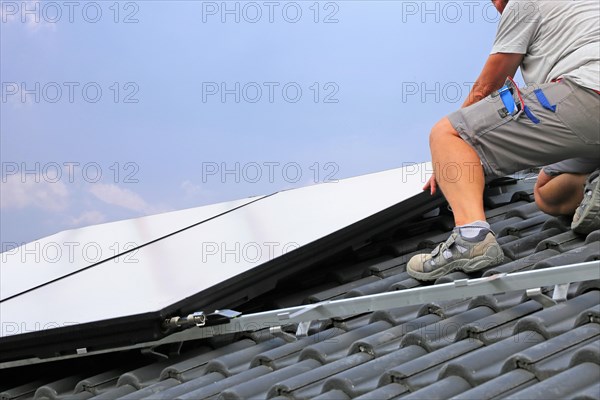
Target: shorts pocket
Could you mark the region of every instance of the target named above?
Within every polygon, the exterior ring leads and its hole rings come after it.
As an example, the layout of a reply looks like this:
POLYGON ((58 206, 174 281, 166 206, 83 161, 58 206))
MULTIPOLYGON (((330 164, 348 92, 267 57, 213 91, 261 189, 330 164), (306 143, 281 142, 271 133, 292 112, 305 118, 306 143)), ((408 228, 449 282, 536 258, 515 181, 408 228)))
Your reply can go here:
POLYGON ((557 116, 563 123, 574 134, 587 144, 591 144, 595 145, 600 144, 600 95, 588 90, 581 88, 575 88, 572 94, 559 103, 556 110, 557 116))

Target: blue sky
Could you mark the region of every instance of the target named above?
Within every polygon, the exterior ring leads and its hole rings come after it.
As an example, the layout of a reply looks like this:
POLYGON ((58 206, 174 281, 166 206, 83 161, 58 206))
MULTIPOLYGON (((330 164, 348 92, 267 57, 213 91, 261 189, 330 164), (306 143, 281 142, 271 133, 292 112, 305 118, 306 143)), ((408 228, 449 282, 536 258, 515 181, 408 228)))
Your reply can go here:
POLYGON ((2 94, 0 112, 2 174, 0 224, 2 252, 14 243, 28 242, 65 229, 225 201, 374 172, 429 160, 428 131, 437 120, 460 106, 490 51, 499 17, 489 1, 313 1, 279 1, 191 1, 1 2, 0 46, 2 94))

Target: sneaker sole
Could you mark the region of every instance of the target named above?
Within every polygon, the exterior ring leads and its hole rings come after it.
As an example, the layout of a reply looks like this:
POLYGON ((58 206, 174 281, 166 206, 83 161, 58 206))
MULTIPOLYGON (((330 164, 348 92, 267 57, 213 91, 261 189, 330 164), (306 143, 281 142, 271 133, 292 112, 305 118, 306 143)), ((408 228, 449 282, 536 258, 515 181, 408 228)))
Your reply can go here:
POLYGON ((571 224, 571 229, 576 233, 586 235, 595 230, 600 229, 600 182, 596 182, 596 185, 594 189, 589 203, 584 214, 578 221, 571 224))
POLYGON ((463 259, 454 261, 429 273, 414 271, 407 267, 408 274, 414 278, 421 281, 430 281, 435 280, 452 272, 457 271, 461 271, 468 274, 482 269, 500 264, 504 261, 504 257, 492 258, 485 256, 478 256, 471 259, 463 259))

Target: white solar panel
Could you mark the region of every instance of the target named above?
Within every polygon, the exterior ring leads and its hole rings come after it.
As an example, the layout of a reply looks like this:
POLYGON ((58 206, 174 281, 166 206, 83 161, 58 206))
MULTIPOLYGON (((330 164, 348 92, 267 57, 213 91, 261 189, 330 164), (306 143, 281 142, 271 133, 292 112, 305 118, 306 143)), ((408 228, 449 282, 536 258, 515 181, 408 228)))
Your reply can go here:
MULTIPOLYGON (((5 331, 5 322, 13 321, 27 325, 55 327, 103 320, 159 310, 256 267, 287 252, 306 245, 377 213, 422 192, 423 183, 431 166, 427 163, 303 188, 276 193, 193 227, 149 244, 136 253, 136 262, 116 262, 110 260, 0 303, 0 316, 3 328, 2 337, 13 333, 5 331)), ((11 278, 5 285, 13 293, 28 286, 11 278)), ((141 240, 137 229, 130 228, 121 240, 141 240)), ((91 227, 89 234, 94 233, 98 227, 91 227)), ((231 209, 230 204, 221 208, 231 209)))
MULTIPOLYGON (((0 254, 0 301, 31 289, 45 283, 106 260, 124 252, 143 245, 184 228, 211 218, 258 199, 258 197, 171 212, 64 231, 10 250, 0 254)), ((137 252, 132 252, 119 261, 133 261, 137 259, 137 252)))

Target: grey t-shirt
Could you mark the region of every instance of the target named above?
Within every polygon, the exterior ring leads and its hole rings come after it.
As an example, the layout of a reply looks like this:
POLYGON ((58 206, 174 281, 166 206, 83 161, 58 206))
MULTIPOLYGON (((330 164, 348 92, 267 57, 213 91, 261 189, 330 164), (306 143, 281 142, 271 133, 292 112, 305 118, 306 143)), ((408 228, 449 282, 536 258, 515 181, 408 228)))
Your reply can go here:
POLYGON ((568 76, 581 86, 600 91, 600 0, 574 0, 568 1, 546 0, 510 0, 502 15, 491 54, 500 53, 511 53, 526 54, 520 67, 526 85, 533 84, 546 83, 563 76, 568 76))

